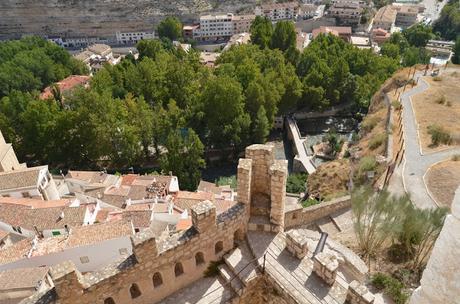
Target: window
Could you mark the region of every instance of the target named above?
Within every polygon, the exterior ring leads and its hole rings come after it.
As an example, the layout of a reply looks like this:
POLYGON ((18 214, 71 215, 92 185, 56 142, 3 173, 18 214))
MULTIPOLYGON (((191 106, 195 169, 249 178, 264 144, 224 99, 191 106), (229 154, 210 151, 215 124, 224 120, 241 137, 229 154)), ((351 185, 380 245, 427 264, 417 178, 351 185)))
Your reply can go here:
POLYGON ((162 277, 160 273, 158 272, 156 272, 153 276, 152 281, 153 279, 153 284, 154 288, 156 288, 162 285, 163 283, 162 277))
POLYGON ((215 254, 216 254, 220 253, 223 249, 223 243, 222 241, 218 241, 215 245, 215 254))
POLYGON ((112 297, 108 297, 110 298, 106 298, 104 301, 104 304, 115 304, 115 302, 112 297))
POLYGON ((61 235, 60 231, 52 231, 52 235, 54 236, 58 236, 61 235))
POLYGON ((141 292, 137 284, 135 283, 133 283, 130 288, 130 294, 132 299, 136 298, 140 296, 141 296, 141 292))
POLYGON ((195 257, 195 261, 197 266, 200 265, 204 264, 205 262, 204 256, 202 252, 197 252, 199 253, 196 253, 195 257))
POLYGON ((177 262, 174 269, 175 275, 177 277, 183 274, 184 272, 183 268, 182 263, 178 262, 178 264, 177 262))
POLYGON ((84 257, 80 257, 80 262, 83 264, 89 263, 89 257, 87 256, 82 256, 84 257))
POLYGON ((119 251, 120 256, 121 255, 125 255, 129 253, 128 252, 127 248, 120 248, 119 251))

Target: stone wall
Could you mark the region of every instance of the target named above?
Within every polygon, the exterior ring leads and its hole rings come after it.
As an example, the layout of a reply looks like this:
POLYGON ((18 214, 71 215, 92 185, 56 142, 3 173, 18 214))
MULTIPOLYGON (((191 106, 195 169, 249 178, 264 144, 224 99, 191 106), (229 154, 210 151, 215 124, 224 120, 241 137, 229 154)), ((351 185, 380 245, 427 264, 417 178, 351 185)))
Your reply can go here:
POLYGON ((235 12, 245 9, 252 10, 256 0, 245 1, 241 0, 201 0, 197 1, 191 0, 177 0, 173 1, 153 0, 51 0, 1 0, 0 5, 0 39, 7 39, 18 38, 25 34, 31 34, 66 37, 114 37, 116 31, 128 32, 139 31, 151 31, 155 24, 168 15, 175 15, 186 21, 196 20, 200 14, 208 12, 235 12))
POLYGON ((328 202, 325 202, 305 208, 300 205, 297 209, 293 209, 285 213, 285 220, 284 218, 285 229, 298 228, 298 227, 307 226, 315 221, 334 213, 338 211, 346 209, 351 207, 351 199, 349 195, 344 197, 338 198, 328 202))
POLYGON ((423 273, 420 287, 416 289, 410 300, 410 304, 454 303, 458 303, 460 296, 460 264, 458 260, 460 253, 460 188, 458 188, 453 202, 451 207, 452 213, 447 216, 441 232, 436 242, 427 265, 423 273))
POLYGON ((155 303, 176 291, 201 278, 211 261, 220 260, 224 253, 232 249, 234 245, 234 235, 244 230, 246 225, 246 207, 242 204, 238 204, 216 217, 215 206, 209 202, 203 202, 192 209, 193 227, 183 233, 179 233, 163 241, 156 241, 149 231, 136 234, 132 239, 134 254, 99 271, 86 274, 79 273, 71 262, 66 262, 58 265, 52 269, 52 277, 55 284, 55 293, 60 304, 75 303, 76 298, 80 304, 101 304, 110 297, 116 303, 155 303))
POLYGON ((249 209, 249 214, 253 216, 266 218, 270 225, 266 225, 269 231, 279 231, 284 229, 285 198, 286 194, 287 164, 287 160, 275 160, 274 146, 255 144, 246 148, 245 153, 245 158, 239 160, 238 171, 238 186, 237 190, 239 203, 248 205, 249 209))

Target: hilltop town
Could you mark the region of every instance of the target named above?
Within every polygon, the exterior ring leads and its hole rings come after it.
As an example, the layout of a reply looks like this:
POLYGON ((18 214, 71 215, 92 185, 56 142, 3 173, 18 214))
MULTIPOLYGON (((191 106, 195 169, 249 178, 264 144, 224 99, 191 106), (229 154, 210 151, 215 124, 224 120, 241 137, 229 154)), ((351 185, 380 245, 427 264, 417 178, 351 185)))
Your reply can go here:
POLYGON ((360 1, 356 0, 310 1, 70 1, 22 1, 0 2, 0 248, 0 304, 63 304, 196 303, 407 304, 458 303, 460 208, 460 13, 458 1, 360 1))

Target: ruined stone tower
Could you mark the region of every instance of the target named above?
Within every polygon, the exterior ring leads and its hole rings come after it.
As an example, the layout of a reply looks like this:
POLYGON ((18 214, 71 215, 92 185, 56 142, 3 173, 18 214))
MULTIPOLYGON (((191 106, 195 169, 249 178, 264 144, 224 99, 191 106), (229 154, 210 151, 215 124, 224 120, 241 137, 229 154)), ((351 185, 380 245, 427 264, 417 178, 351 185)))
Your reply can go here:
POLYGON ((286 186, 287 172, 287 160, 275 160, 274 151, 274 146, 256 144, 246 148, 244 159, 240 159, 238 167, 238 201, 248 206, 249 210, 249 220, 248 229, 278 232, 284 230, 284 217, 286 186))

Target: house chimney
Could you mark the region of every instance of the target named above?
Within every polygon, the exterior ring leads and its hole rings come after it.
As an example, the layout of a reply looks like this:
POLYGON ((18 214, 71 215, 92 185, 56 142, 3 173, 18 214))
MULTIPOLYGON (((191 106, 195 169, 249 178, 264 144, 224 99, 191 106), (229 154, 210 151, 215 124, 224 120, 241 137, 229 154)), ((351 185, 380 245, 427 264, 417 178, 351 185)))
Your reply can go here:
POLYGON ((59 216, 59 220, 65 219, 64 218, 65 214, 64 213, 62 210, 61 213, 59 216))

